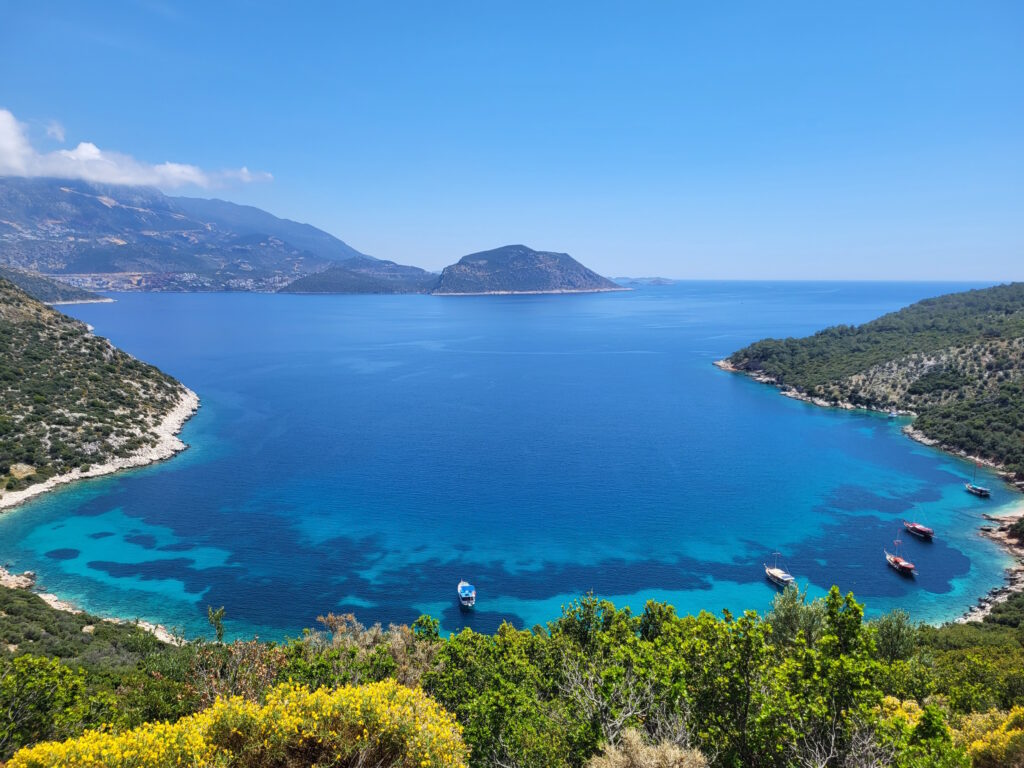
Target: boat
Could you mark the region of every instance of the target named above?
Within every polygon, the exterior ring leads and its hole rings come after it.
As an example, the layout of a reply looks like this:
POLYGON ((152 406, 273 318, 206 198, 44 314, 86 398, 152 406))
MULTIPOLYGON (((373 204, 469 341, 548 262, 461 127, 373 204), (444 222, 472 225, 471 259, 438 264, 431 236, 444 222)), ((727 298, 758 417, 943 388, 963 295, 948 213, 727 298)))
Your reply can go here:
POLYGON ((897 411, 895 410, 890 410, 888 413, 888 418, 891 419, 896 419, 899 415, 897 411))
POLYGON ((977 463, 975 465, 974 475, 970 482, 965 483, 965 489, 972 494, 983 498, 987 498, 991 496, 991 489, 976 485, 977 463))
POLYGON ((911 576, 915 575, 915 567, 913 563, 900 556, 899 552, 902 541, 897 538, 894 542, 895 553, 891 553, 887 550, 883 550, 887 564, 903 576, 911 576))
POLYGON ((903 524, 906 530, 913 535, 926 540, 931 541, 934 536, 934 530, 918 522, 912 522, 904 520, 903 524))
POLYGON ((775 558, 774 565, 770 566, 765 563, 764 566, 766 577, 775 584, 780 587, 785 588, 795 582, 795 578, 779 565, 780 552, 773 553, 775 558))
POLYGON ((476 590, 474 586, 465 580, 461 580, 458 584, 457 591, 458 598, 461 608, 468 609, 475 607, 476 595, 476 590))

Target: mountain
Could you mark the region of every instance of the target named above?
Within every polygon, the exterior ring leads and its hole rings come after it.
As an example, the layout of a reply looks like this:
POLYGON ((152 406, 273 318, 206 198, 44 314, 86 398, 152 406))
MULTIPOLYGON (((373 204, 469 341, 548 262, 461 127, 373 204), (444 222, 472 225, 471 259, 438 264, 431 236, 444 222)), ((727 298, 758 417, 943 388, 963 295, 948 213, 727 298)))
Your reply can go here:
POLYGON ((567 254, 534 250, 522 245, 510 245, 469 255, 443 270, 435 294, 528 293, 588 292, 624 290, 619 286, 582 265, 567 254))
POLYGON ((284 293, 375 293, 382 294, 429 293, 438 285, 439 275, 416 267, 401 265, 394 262, 363 257, 354 257, 320 272, 297 279, 278 291, 284 293))
POLYGON ((859 326, 833 326, 806 338, 766 339, 737 351, 719 366, 743 372, 782 388, 783 392, 819 403, 916 413, 911 435, 967 455, 975 456, 1000 464, 1024 481, 1024 283, 1014 283, 927 299, 859 326))
POLYGON ((38 301, 50 304, 72 302, 87 302, 109 301, 100 295, 45 276, 0 266, 0 278, 4 278, 38 301))
POLYGON ((86 325, 64 315, 34 299, 7 280, 0 278, 0 502, 6 492, 16 491, 58 475, 98 470, 97 465, 120 461, 121 467, 148 462, 150 453, 169 440, 162 425, 192 394, 175 379, 113 347, 106 339, 92 335, 86 325))
POLYGON ((309 225, 281 219, 258 209, 217 200, 169 197, 151 188, 94 184, 76 180, 0 177, 0 264, 28 271, 60 276, 80 286, 104 289, 181 290, 275 290, 292 281, 352 257, 366 257, 340 240, 309 225))

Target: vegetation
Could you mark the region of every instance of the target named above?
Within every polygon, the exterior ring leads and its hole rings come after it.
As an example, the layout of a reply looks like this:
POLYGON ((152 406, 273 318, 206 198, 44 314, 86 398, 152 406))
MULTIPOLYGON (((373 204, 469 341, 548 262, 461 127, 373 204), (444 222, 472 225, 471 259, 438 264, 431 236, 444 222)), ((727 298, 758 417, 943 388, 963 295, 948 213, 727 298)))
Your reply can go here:
POLYGON ((178 402, 184 390, 177 381, 114 347, 105 339, 92 335, 86 326, 36 301, 8 281, 0 278, 0 496, 6 490, 16 490, 57 475, 135 453, 156 442, 151 430, 178 402))
POLYGON ((173 723, 152 723, 118 734, 91 731, 63 743, 42 743, 17 753, 7 768, 47 768, 59 766, 116 766, 120 768, 157 768, 176 765, 213 765, 243 768, 284 768, 292 766, 383 765, 410 768, 457 768, 465 765, 465 751, 456 722, 424 694, 389 681, 362 686, 313 691, 285 683, 270 690, 262 706, 238 697, 221 699, 208 709, 173 723))
POLYGON ((946 446, 1000 463, 1024 478, 1024 282, 927 299, 860 326, 834 326, 806 338, 764 339, 733 354, 728 361, 740 370, 758 374, 788 389, 830 402, 883 409, 900 408, 918 413, 915 429, 946 446))
MULTIPOLYGON (((769 614, 677 616, 671 606, 651 601, 639 615, 589 596, 573 602, 550 624, 522 631, 505 624, 492 636, 467 630, 443 639, 436 620, 424 616, 412 626, 364 627, 350 615, 321 617, 322 628, 284 643, 191 641, 177 646, 136 643, 133 628, 110 626, 112 634, 74 629, 89 617, 49 617, 32 601, 5 600, 3 611, 27 634, 50 635, 0 652, 0 711, 14 713, 0 735, 0 758, 13 766, 98 765, 212 765, 255 766, 440 765, 620 768, 639 766, 742 768, 889 766, 896 768, 1012 765, 1024 752, 1024 627, 1011 621, 929 627, 915 625, 900 611, 866 623, 859 603, 833 589, 826 599, 812 601, 792 588, 780 594, 769 614)), ((211 610, 211 626, 216 628, 220 610, 211 610)))

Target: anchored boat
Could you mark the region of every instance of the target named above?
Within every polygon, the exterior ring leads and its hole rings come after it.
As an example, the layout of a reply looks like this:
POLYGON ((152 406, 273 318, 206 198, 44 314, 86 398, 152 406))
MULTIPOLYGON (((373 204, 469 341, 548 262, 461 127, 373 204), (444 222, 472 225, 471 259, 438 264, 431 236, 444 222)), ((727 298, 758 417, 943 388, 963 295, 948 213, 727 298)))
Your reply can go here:
POLYGON ((965 483, 965 489, 972 494, 984 498, 990 497, 991 493, 990 489, 976 485, 977 463, 975 465, 974 474, 970 482, 965 483))
POLYGON ((891 553, 883 549, 888 565, 902 575, 907 576, 911 576, 915 575, 915 567, 913 563, 905 559, 899 554, 902 543, 901 539, 895 539, 894 544, 895 553, 891 553))
POLYGON ((908 532, 922 539, 930 541, 934 536, 934 530, 918 522, 909 522, 904 519, 903 524, 908 532))
POLYGON ((773 566, 768 566, 766 562, 764 566, 766 577, 775 584, 780 587, 784 588, 794 583, 795 578, 783 568, 779 566, 780 553, 776 552, 773 554, 775 558, 773 566))
POLYGON ((476 590, 473 585, 462 579, 458 584, 457 591, 458 598, 461 608, 468 609, 475 607, 476 595, 476 590))

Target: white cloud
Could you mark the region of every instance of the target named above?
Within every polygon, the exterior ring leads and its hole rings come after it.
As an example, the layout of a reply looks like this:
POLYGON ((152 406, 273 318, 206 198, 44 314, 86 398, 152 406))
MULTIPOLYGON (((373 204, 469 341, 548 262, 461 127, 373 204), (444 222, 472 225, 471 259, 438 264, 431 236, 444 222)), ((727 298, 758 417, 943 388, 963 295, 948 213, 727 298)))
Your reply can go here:
MULTIPOLYGON (((253 172, 246 168, 208 172, 194 165, 170 162, 151 164, 140 161, 127 154, 102 149, 90 142, 81 142, 74 149, 39 152, 31 144, 24 128, 9 110, 0 109, 0 175, 35 177, 39 176, 80 179, 93 182, 153 186, 163 189, 172 189, 187 186, 206 188, 222 186, 234 182, 247 183, 272 180, 271 173, 253 172)), ((46 129, 47 135, 62 142, 64 138, 63 126, 53 121, 46 129)))
POLYGON ((56 140, 57 142, 62 143, 65 141, 65 131, 63 126, 56 120, 51 120, 47 125, 45 131, 47 136, 56 140))

